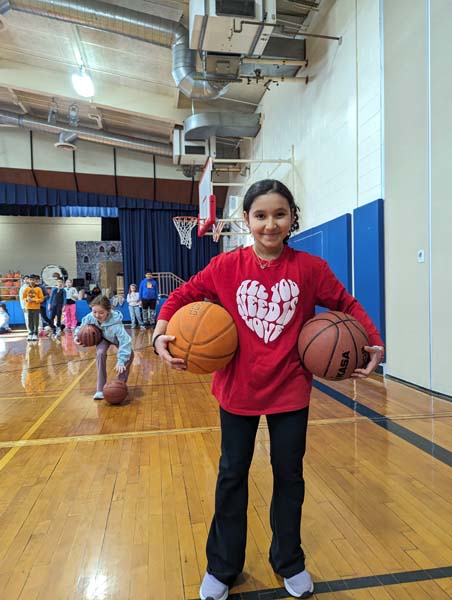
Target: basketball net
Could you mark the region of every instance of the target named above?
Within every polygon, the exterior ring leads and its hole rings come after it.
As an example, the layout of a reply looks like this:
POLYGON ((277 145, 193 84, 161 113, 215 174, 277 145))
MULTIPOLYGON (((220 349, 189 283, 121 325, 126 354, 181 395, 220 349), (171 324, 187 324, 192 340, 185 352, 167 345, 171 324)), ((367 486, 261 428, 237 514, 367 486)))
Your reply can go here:
POLYGON ((198 220, 197 217, 187 216, 178 216, 173 218, 173 222, 179 234, 180 238, 181 244, 186 246, 189 250, 192 246, 192 238, 191 234, 192 230, 197 224, 198 220))
POLYGON ((217 222, 212 225, 213 237, 213 241, 215 242, 219 242, 221 234, 222 231, 225 224, 225 221, 221 220, 218 220, 217 222))

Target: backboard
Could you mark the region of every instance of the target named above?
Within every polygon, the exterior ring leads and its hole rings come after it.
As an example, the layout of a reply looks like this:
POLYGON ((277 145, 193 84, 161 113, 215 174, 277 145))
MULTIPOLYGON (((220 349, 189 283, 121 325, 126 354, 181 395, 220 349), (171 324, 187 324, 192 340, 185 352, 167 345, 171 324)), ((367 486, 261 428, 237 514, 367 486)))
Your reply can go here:
POLYGON ((216 221, 216 198, 213 192, 212 178, 213 162, 211 157, 209 157, 206 162, 205 166, 199 181, 199 208, 198 231, 198 236, 200 237, 204 235, 216 221))

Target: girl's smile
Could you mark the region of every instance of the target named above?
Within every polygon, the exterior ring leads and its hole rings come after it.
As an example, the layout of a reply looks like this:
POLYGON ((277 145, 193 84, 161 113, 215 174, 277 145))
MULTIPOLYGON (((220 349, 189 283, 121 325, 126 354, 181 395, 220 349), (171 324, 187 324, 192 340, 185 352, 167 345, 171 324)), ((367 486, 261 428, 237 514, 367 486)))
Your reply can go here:
POLYGON ((278 257, 282 252, 284 245, 284 240, 289 234, 291 226, 294 220, 294 216, 286 198, 277 192, 272 192, 257 197, 253 202, 248 213, 244 212, 244 218, 249 227, 255 241, 254 247, 257 254, 264 259, 273 259, 278 257))

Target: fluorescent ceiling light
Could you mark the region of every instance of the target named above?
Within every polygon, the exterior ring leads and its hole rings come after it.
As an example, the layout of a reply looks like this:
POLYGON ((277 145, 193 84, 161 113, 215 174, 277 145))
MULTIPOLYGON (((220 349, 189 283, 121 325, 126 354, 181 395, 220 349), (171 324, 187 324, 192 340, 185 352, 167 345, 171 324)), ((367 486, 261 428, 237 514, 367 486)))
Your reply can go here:
POLYGON ((95 91, 93 82, 90 76, 86 72, 85 68, 82 64, 78 71, 72 74, 72 84, 74 89, 78 95, 83 97, 90 98, 94 96, 95 91))

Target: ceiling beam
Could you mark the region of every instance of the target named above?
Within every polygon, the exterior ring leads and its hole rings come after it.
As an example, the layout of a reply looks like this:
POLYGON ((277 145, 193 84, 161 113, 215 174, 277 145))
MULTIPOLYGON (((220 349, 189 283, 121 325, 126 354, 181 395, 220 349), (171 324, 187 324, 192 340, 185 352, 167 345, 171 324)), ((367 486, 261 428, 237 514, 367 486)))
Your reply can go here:
MULTIPOLYGON (((173 123, 182 125, 184 119, 191 114, 191 109, 183 109, 175 107, 176 97, 157 94, 135 88, 121 86, 103 81, 96 81, 96 93, 94 99, 95 105, 100 108, 105 108, 132 113, 166 123, 173 123)), ((70 78, 64 73, 12 61, 0 60, 0 86, 50 96, 60 96, 73 99, 75 102, 80 99, 75 93, 70 82, 70 78)))

